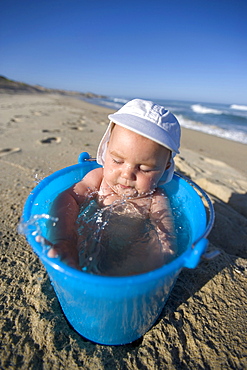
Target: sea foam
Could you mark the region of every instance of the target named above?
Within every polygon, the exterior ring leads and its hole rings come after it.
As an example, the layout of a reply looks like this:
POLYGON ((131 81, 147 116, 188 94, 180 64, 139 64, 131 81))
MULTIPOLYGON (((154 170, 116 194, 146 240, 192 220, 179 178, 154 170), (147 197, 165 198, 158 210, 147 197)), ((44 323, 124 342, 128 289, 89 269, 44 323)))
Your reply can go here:
POLYGON ((231 109, 240 110, 247 111, 247 106, 243 105, 240 105, 234 104, 230 106, 231 109))
POLYGON ((130 100, 123 98, 113 98, 114 103, 115 102, 124 104, 128 102, 130 100))
POLYGON ((219 114, 217 115, 223 114, 223 111, 211 108, 206 107, 199 104, 193 104, 195 105, 191 105, 191 109, 196 113, 205 114, 219 114))
POLYGON ((195 122, 197 121, 187 119, 182 115, 177 115, 177 117, 182 127, 206 133, 212 135, 230 140, 236 141, 245 144, 247 144, 247 134, 242 131, 235 130, 233 129, 229 129, 227 130, 214 125, 207 125, 200 122, 195 122))

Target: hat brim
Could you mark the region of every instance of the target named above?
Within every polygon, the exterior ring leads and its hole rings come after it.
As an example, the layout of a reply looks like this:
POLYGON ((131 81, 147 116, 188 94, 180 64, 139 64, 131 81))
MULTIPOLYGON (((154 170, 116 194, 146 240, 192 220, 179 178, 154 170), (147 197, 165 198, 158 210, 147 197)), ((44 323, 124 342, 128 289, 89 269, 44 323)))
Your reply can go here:
POLYGON ((110 140, 111 130, 113 126, 113 122, 111 120, 110 123, 108 125, 107 129, 104 134, 100 142, 98 147, 96 159, 99 164, 103 166, 104 166, 106 152, 107 148, 107 144, 109 141, 110 140))
POLYGON ((178 150, 177 146, 170 136, 168 132, 164 130, 165 129, 160 127, 156 124, 149 121, 151 120, 146 120, 137 116, 121 113, 123 114, 111 114, 107 117, 111 120, 110 121, 115 123, 138 134, 158 143, 159 144, 178 154, 179 154, 179 150, 178 150))

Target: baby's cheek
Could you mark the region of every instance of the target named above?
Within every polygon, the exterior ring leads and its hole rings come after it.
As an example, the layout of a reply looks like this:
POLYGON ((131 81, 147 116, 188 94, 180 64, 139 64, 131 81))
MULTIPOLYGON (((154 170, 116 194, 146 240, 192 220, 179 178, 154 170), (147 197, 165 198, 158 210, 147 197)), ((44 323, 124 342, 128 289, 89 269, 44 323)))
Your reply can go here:
POLYGON ((116 175, 119 171, 119 169, 112 167, 111 167, 109 171, 109 173, 113 174, 111 175, 116 175))
POLYGON ((157 187, 157 182, 158 182, 156 178, 151 178, 149 182, 150 189, 153 189, 157 187))

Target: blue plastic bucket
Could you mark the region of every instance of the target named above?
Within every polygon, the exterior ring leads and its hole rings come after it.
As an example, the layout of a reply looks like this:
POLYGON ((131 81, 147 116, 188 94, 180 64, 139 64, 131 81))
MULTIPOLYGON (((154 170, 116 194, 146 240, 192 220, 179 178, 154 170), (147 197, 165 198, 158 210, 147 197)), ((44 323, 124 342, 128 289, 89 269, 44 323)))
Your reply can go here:
MULTIPOLYGON (((75 330, 83 336, 95 342, 110 345, 117 345, 129 343, 137 339, 147 332, 157 319, 182 268, 187 267, 192 268, 196 267, 207 246, 207 241, 206 237, 210 231, 214 221, 214 210, 211 202, 203 190, 189 180, 175 174, 171 182, 164 186, 172 203, 181 208, 190 224, 191 236, 191 243, 185 247, 184 252, 172 262, 158 269, 144 274, 122 277, 110 277, 94 275, 75 270, 57 259, 49 258, 40 244, 35 241, 35 236, 29 231, 24 232, 29 243, 42 262, 46 269, 65 315, 75 330), (210 211, 208 221, 202 198, 207 202, 210 211)), ((51 203, 59 193, 84 177, 87 172, 99 166, 95 161, 90 160, 88 153, 82 153, 79 157, 79 163, 56 172, 41 181, 30 194, 26 201, 23 212, 23 223, 28 222, 35 215, 49 214, 49 210, 51 203)), ((45 219, 39 221, 40 231, 45 238, 47 231, 45 219)))

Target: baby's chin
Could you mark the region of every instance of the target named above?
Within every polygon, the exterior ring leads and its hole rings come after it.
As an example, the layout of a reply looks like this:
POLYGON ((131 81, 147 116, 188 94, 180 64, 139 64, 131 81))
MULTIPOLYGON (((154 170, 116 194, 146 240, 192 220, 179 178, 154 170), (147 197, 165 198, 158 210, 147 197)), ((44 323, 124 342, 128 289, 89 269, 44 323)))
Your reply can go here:
POLYGON ((136 197, 138 196, 138 192, 135 188, 129 187, 124 187, 120 185, 117 185, 115 188, 116 193, 120 196, 125 197, 136 197))
POLYGON ((117 185, 115 189, 116 193, 120 196, 125 197, 129 197, 133 198, 147 196, 153 194, 154 190, 150 190, 150 189, 146 191, 142 191, 142 192, 137 190, 137 189, 129 187, 124 187, 120 185, 117 185))

